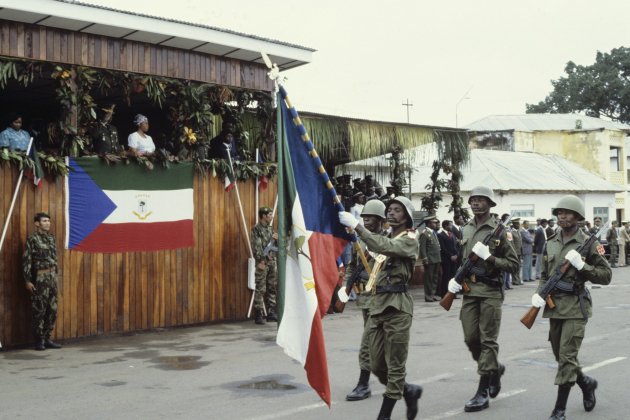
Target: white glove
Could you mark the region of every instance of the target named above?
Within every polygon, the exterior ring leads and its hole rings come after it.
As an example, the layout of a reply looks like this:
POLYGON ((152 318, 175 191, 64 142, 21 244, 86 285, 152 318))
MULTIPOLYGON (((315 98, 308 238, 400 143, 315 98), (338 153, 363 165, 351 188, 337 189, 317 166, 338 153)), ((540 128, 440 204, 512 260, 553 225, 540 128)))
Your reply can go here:
POLYGON ((491 254, 488 246, 483 244, 483 243, 479 241, 473 246, 472 251, 474 253, 480 258, 484 260, 485 260, 492 255, 491 254))
POLYGON ((532 295, 531 302, 532 306, 537 308, 541 308, 546 304, 545 299, 542 298, 539 294, 535 293, 532 295))
POLYGON ((339 289, 337 293, 338 299, 343 303, 347 303, 349 299, 349 297, 346 291, 345 287, 343 287, 339 289))
POLYGON ((455 294, 461 291, 462 290, 462 286, 458 283, 456 281, 453 277, 448 283, 448 291, 454 294, 455 294))
POLYGON ((344 225, 353 229, 359 224, 359 220, 356 219, 351 213, 347 212, 339 212, 339 217, 340 223, 344 225))
POLYGON ((580 253, 575 250, 571 250, 566 253, 565 259, 569 261, 573 267, 575 267, 578 271, 583 269, 585 262, 584 262, 580 253))

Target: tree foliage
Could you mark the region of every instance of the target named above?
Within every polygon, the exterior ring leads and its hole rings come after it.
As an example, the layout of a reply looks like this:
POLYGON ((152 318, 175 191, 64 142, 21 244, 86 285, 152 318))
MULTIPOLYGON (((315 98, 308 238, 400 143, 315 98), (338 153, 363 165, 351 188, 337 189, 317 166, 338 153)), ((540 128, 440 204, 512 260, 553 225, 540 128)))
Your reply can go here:
POLYGON ((595 63, 588 66, 578 65, 571 61, 567 63, 564 70, 567 76, 552 81, 553 91, 542 101, 537 104, 526 104, 526 113, 559 113, 582 112, 589 116, 598 117, 606 117, 618 122, 630 123, 630 48, 621 47, 612 49, 610 53, 597 52, 595 63))

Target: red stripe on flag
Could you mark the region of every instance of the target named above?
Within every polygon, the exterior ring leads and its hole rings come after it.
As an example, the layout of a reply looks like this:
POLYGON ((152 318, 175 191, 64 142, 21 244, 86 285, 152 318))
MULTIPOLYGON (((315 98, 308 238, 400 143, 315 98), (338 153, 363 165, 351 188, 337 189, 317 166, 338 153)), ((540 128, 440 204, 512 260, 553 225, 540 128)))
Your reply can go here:
POLYGON ((80 251, 109 253, 120 252, 149 251, 194 247, 193 220, 180 220, 182 221, 142 223, 101 224, 79 244, 71 249, 80 251))
POLYGON ((317 232, 313 232, 309 239, 309 249, 311 257, 312 271, 315 278, 317 296, 320 316, 324 316, 329 308, 332 295, 339 280, 339 273, 337 263, 337 258, 342 252, 347 241, 329 234, 325 234, 317 232))
POLYGON ((327 360, 325 346, 321 316, 315 312, 313 319, 311 334, 309 341, 308 351, 304 367, 306 372, 308 381, 311 386, 318 394, 323 401, 330 407, 331 403, 331 394, 329 381, 327 360))

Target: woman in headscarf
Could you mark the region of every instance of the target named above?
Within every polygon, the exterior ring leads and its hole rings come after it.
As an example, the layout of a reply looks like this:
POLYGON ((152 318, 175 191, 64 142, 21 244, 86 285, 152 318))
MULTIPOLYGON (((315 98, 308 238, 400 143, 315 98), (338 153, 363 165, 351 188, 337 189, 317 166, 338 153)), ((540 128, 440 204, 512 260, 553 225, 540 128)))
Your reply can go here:
POLYGON ((138 156, 143 156, 152 155, 155 150, 155 145, 151 137, 147 133, 149 126, 148 118, 141 114, 137 114, 134 118, 134 122, 138 127, 137 131, 130 134, 128 138, 128 145, 131 152, 138 156))
POLYGON ((9 116, 8 120, 9 124, 7 128, 0 133, 0 147, 7 147, 11 150, 21 150, 26 151, 30 140, 30 136, 28 132, 21 129, 22 125, 22 118, 20 114, 14 113, 9 116))

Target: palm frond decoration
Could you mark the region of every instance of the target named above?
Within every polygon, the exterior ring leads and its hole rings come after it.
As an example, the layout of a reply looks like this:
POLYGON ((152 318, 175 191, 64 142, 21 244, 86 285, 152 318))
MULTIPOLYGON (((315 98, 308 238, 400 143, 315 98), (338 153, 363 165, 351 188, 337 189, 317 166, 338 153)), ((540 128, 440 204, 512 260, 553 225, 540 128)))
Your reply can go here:
POLYGON ((324 162, 332 162, 347 161, 349 158, 347 147, 348 141, 348 136, 347 123, 345 119, 333 117, 327 117, 325 118, 313 116, 306 116, 302 114, 301 119, 309 135, 313 142, 315 148, 324 162))

